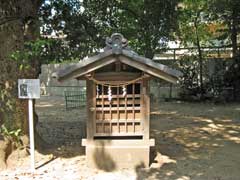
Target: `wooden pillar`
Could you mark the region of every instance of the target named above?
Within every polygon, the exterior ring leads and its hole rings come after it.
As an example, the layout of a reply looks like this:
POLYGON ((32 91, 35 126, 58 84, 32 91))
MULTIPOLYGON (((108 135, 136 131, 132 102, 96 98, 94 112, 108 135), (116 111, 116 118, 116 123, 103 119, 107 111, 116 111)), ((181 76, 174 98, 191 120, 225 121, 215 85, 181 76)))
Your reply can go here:
POLYGON ((141 100, 141 111, 142 111, 141 115, 143 124, 142 123, 143 139, 145 140, 149 140, 150 135, 149 130, 150 132, 150 121, 149 123, 150 117, 150 106, 149 89, 148 80, 146 79, 144 79, 142 83, 141 100))
POLYGON ((87 88, 87 112, 88 118, 86 124, 87 122, 87 138, 88 140, 92 140, 95 132, 95 124, 94 126, 96 115, 96 104, 95 106, 96 101, 95 94, 96 94, 94 84, 92 81, 88 80, 87 80, 86 84, 87 88))

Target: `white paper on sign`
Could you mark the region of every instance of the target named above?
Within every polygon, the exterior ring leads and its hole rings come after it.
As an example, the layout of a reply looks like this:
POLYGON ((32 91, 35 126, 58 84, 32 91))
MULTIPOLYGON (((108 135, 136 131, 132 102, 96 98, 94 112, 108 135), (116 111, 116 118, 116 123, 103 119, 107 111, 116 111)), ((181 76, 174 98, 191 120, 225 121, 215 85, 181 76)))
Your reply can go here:
POLYGON ((40 97, 40 80, 38 79, 19 79, 18 82, 18 92, 19 98, 24 99, 39 99, 40 97))

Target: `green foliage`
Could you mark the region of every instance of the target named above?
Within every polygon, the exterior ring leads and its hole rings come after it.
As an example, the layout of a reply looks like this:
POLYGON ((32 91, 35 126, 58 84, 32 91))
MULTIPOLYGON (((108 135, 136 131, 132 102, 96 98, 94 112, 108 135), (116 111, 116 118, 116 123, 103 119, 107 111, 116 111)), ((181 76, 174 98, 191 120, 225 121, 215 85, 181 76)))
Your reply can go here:
POLYGON ((226 86, 226 84, 224 82, 224 76, 226 72, 226 63, 223 61, 221 61, 217 63, 216 62, 214 70, 211 75, 206 78, 208 78, 208 82, 206 84, 207 92, 209 92, 212 96, 212 97, 216 98, 220 97, 226 86))
POLYGON ((18 50, 14 52, 10 55, 11 59, 17 62, 21 71, 29 69, 31 66, 32 61, 33 63, 34 58, 36 58, 40 60, 44 55, 43 54, 44 51, 43 51, 47 44, 46 42, 41 40, 38 40, 34 42, 27 42, 24 44, 24 48, 20 50, 18 50))
POLYGON ((13 110, 14 111, 15 106, 15 102, 14 101, 11 97, 11 95, 8 89, 4 88, 4 86, 0 86, 0 126, 4 123, 4 119, 8 124, 12 124, 12 126, 14 126, 13 123, 13 119, 11 118, 9 118, 9 112, 10 114, 13 110))
POLYGON ((183 0, 182 5, 182 7, 180 11, 180 15, 178 23, 179 25, 178 34, 182 44, 189 47, 190 46, 197 46, 197 35, 200 42, 199 42, 201 46, 214 45, 216 45, 216 39, 214 34, 209 27, 212 22, 211 21, 211 16, 209 16, 210 12, 209 7, 209 1, 207 0, 183 0))
POLYGON ((181 91, 182 91, 181 94, 182 98, 187 99, 184 97, 191 96, 198 96, 199 93, 200 95, 199 77, 199 65, 198 60, 197 62, 198 57, 193 55, 194 56, 184 56, 181 60, 177 61, 178 66, 181 71, 183 74, 180 81, 181 91))
POLYGON ((235 33, 238 33, 240 28, 240 1, 238 0, 211 0, 209 4, 210 13, 209 14, 212 20, 218 23, 222 26, 219 30, 221 33, 221 35, 217 37, 220 40, 227 40, 228 42, 231 41, 232 37, 233 30, 238 31, 235 33))
POLYGON ((234 100, 233 93, 233 87, 236 87, 237 93, 239 93, 239 88, 240 80, 239 82, 240 76, 240 70, 238 66, 231 60, 215 59, 204 59, 203 64, 203 95, 201 98, 201 91, 199 79, 199 65, 198 60, 197 62, 198 57, 194 55, 190 56, 183 56, 180 60, 175 62, 174 66, 178 68, 183 74, 180 80, 180 86, 181 90, 179 95, 182 99, 191 101, 196 100, 210 100, 219 101, 223 102, 228 101, 238 100, 237 95, 234 100))
MULTIPOLYGON (((204 93, 206 92, 204 88, 204 71, 203 73, 204 65, 204 60, 203 53, 201 47, 204 46, 216 43, 214 34, 210 26, 212 22, 209 15, 210 14, 209 9, 209 4, 208 0, 183 0, 183 3, 180 17, 179 26, 179 36, 183 45, 188 46, 192 46, 197 47, 198 55, 195 61, 191 61, 194 68, 194 64, 198 64, 198 70, 193 70, 196 75, 199 81, 196 88, 194 88, 196 92, 193 94, 197 94, 200 90, 200 98, 203 98, 204 93)), ((192 92, 194 87, 188 87, 189 85, 193 85, 197 84, 193 82, 193 78, 188 78, 187 84, 185 80, 183 81, 183 85, 186 85, 185 90, 190 88, 192 92)))
POLYGON ((39 64, 44 64, 57 63, 62 62, 67 60, 70 61, 74 61, 74 59, 71 54, 68 54, 68 48, 63 46, 62 43, 64 43, 60 40, 54 39, 37 39, 39 40, 24 43, 24 48, 21 50, 15 51, 15 52, 11 54, 11 59, 17 62, 19 65, 20 70, 26 70, 30 68, 32 64, 36 59, 39 64))
POLYGON ((240 63, 239 65, 240 59, 240 55, 236 56, 231 65, 230 64, 224 74, 224 86, 229 89, 231 89, 233 90, 232 94, 233 98, 233 100, 238 101, 240 100, 240 63))
POLYGON ((126 1, 122 0, 117 1, 113 0, 102 0, 104 1, 88 0, 81 1, 75 0, 50 0, 43 5, 40 12, 41 18, 43 25, 42 30, 43 34, 48 35, 56 34, 59 37, 66 36, 63 40, 67 42, 69 53, 73 58, 82 58, 86 56, 97 52, 104 47, 105 38, 115 32, 120 32, 128 39, 130 44, 137 52, 146 56, 152 58, 156 50, 165 46, 167 41, 172 38, 173 33, 176 28, 177 16, 177 8, 178 0, 160 0, 156 1, 152 0, 139 1, 135 0, 126 1))
POLYGON ((0 112, 5 112, 3 111, 7 109, 7 108, 11 110, 13 110, 13 105, 10 99, 9 100, 9 96, 10 96, 8 91, 5 89, 0 89, 0 98, 1 102, 5 102, 5 107, 1 107, 0 105, 1 109, 0 107, 0 112))
POLYGON ((17 143, 18 145, 22 144, 19 142, 21 142, 20 137, 21 133, 21 129, 11 129, 6 127, 5 124, 2 124, 0 128, 0 134, 1 134, 6 138, 7 138, 13 142, 17 143))

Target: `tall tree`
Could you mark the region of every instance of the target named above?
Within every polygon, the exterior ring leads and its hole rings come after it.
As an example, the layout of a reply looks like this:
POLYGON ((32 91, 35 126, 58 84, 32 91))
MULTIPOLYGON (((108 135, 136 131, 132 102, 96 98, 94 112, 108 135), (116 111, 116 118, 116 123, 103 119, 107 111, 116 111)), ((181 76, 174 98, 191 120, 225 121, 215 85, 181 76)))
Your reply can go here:
POLYGON ((212 0, 214 1, 210 1, 210 7, 212 14, 212 15, 216 21, 222 24, 226 25, 227 28, 222 29, 222 31, 225 31, 225 36, 222 37, 230 39, 232 45, 232 49, 233 57, 237 56, 238 52, 238 34, 240 30, 240 1, 238 0, 212 0))
MULTIPOLYGON (((41 7, 42 0, 11 0, 7 1, 3 0, 0 0, 0 69, 1 73, 0 80, 0 125, 4 125, 8 130, 21 129, 23 134, 28 134, 27 107, 27 101, 19 100, 17 96, 17 80, 22 77, 27 78, 36 78, 38 74, 38 62, 36 59, 32 59, 29 63, 30 68, 25 71, 20 69, 20 62, 18 62, 11 60, 11 55, 17 51, 21 51, 24 47, 25 42, 34 40, 38 37, 39 33, 38 12, 40 5, 41 7)), ((4 162, 8 153, 7 150, 10 143, 6 143, 1 137, 0 140, 0 167, 4 167, 4 162)))
POLYGON ((204 93, 203 80, 203 56, 202 49, 201 47, 211 42, 212 38, 209 38, 213 35, 209 32, 208 6, 208 1, 206 0, 183 0, 181 6, 182 7, 180 15, 179 26, 179 32, 178 36, 182 44, 186 46, 193 46, 197 47, 198 56, 199 70, 199 78, 200 94, 202 98, 204 93))
POLYGON ((171 38, 176 27, 177 15, 177 8, 178 0, 160 0, 156 1, 152 0, 132 0, 128 1, 124 0, 117 1, 113 0, 105 0, 101 1, 89 0, 80 1, 74 0, 51 0, 43 5, 42 9, 43 21, 47 24, 44 28, 44 33, 48 34, 53 32, 58 33, 60 32, 66 36, 65 40, 68 44, 70 48, 70 54, 83 57, 90 53, 98 51, 104 44, 105 38, 115 32, 123 33, 135 50, 149 58, 153 58, 156 50, 162 47, 166 46, 166 42, 171 38))
POLYGON ((222 28, 221 31, 222 31, 224 36, 220 36, 219 38, 223 38, 229 41, 231 45, 232 49, 232 53, 233 61, 232 65, 229 67, 225 75, 225 80, 224 84, 233 88, 233 92, 234 100, 238 100, 240 99, 239 95, 240 89, 240 55, 238 47, 239 43, 238 41, 238 37, 240 30, 240 1, 238 0, 215 0, 210 3, 213 16, 214 19, 220 23, 224 25, 225 28, 222 28))

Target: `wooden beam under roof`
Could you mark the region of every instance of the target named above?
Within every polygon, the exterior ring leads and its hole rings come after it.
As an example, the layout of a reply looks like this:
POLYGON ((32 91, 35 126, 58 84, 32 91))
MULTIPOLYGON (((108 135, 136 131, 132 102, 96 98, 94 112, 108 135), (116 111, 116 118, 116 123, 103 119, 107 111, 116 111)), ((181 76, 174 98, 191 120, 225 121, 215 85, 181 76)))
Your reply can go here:
POLYGON ((165 80, 176 84, 178 77, 182 75, 183 74, 179 71, 172 69, 165 65, 153 62, 152 60, 144 57, 142 57, 133 52, 129 50, 122 50, 120 54, 116 54, 111 50, 109 50, 104 52, 90 58, 86 60, 82 61, 75 65, 70 66, 57 72, 53 74, 53 77, 55 77, 60 81, 66 80, 70 78, 82 79, 83 76, 90 73, 95 71, 103 67, 113 63, 119 62, 123 63, 147 73, 151 75, 165 80))
POLYGON ((150 67, 145 64, 141 63, 137 61, 131 61, 128 57, 122 56, 119 58, 121 62, 128 65, 136 68, 142 70, 142 71, 147 73, 151 75, 167 81, 172 83, 176 83, 178 79, 179 78, 170 75, 160 70, 158 70, 152 67, 150 67))
POLYGON ((124 72, 120 71, 122 72, 106 72, 96 73, 94 74, 94 78, 100 81, 106 81, 104 80, 111 81, 128 81, 133 80, 142 76, 142 73, 136 73, 128 72, 124 72))

